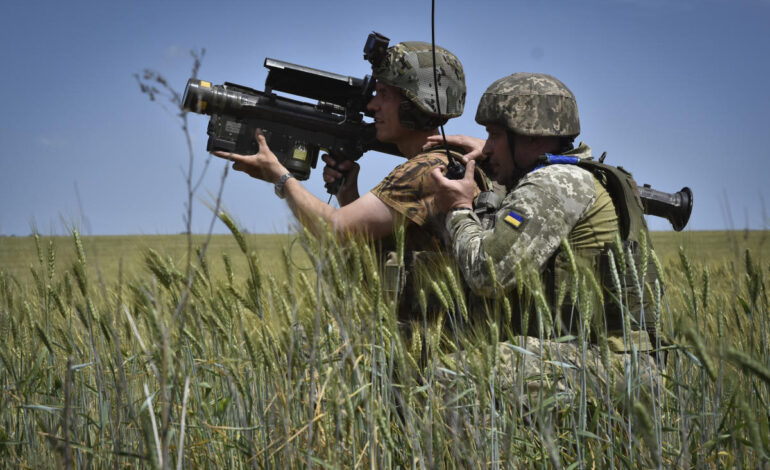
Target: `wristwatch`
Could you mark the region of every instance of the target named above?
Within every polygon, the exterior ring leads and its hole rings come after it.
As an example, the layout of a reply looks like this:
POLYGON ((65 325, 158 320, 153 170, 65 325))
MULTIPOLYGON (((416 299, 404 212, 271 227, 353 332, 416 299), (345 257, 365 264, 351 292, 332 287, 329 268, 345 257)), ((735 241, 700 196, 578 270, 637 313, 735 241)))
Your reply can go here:
POLYGON ((293 174, 289 172, 285 173, 287 174, 282 175, 276 183, 274 189, 277 196, 282 199, 285 199, 284 187, 286 182, 291 178, 295 178, 293 174))

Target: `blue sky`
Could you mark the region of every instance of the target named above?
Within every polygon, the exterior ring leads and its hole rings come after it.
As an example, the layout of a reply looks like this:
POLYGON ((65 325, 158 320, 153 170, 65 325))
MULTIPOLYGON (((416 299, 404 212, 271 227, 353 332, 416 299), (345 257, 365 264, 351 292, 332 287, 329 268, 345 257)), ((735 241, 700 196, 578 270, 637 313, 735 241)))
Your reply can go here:
MULTIPOLYGON (((357 77, 370 72, 360 53, 367 34, 374 29, 393 41, 430 40, 430 1, 329 0, 325 1, 74 1, 67 2, 5 0, 0 8, 0 96, 4 112, 0 116, 0 235, 28 235, 34 227, 43 234, 66 234, 73 226, 88 234, 157 234, 182 232, 186 195, 182 169, 188 164, 184 137, 174 118, 140 92, 133 75, 147 68, 157 70, 181 91, 191 71, 190 49, 207 48, 199 77, 219 84, 228 81, 262 89, 265 77, 265 56, 357 77)), ((466 113, 446 126, 446 132, 485 136, 473 119, 482 91, 497 78, 519 71, 550 73, 563 81, 577 96, 583 132, 579 139, 591 145, 596 156, 607 150, 609 162, 632 171, 637 181, 669 192, 691 186, 696 204, 688 229, 767 228, 770 224, 765 207, 770 161, 767 139, 770 116, 770 0, 577 0, 475 1, 437 0, 436 41, 456 54, 464 64, 468 86, 466 113)), ((274 196, 272 186, 232 172, 224 183, 224 206, 252 233, 286 232, 293 219, 285 203, 274 196)), ((225 162, 213 160, 194 205, 193 228, 197 233, 206 231, 212 213, 206 206, 218 189, 225 162)), ((362 158, 361 192, 370 189, 401 160, 372 152, 362 158)), ((206 116, 189 116, 198 170, 205 162, 206 116)), ((319 197, 326 199, 319 168, 311 176, 306 186, 319 197)), ((652 229, 668 229, 666 221, 649 219, 652 229)))

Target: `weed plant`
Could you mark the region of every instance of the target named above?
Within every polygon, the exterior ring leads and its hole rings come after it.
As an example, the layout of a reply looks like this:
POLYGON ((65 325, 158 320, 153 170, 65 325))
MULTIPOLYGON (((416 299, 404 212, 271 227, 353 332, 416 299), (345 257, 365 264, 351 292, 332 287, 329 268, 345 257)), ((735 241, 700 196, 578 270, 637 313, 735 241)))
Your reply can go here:
MULTIPOLYGON (((284 249, 285 278, 274 277, 228 215, 221 215, 236 240, 245 269, 234 271, 231 255, 200 256, 191 269, 180 268, 165 254, 147 250, 143 274, 94 282, 80 235, 74 232, 75 261, 60 267, 55 244, 37 238, 30 283, 0 267, 0 461, 3 467, 38 468, 421 468, 760 468, 768 466, 770 359, 768 333, 767 263, 747 252, 721 264, 700 265, 682 250, 679 259, 660 262, 653 251, 644 249, 663 277, 665 287, 649 283, 634 265, 630 288, 651 297, 660 329, 671 343, 661 343, 653 356, 663 380, 651 380, 642 367, 651 357, 632 346, 631 319, 626 320, 627 355, 613 356, 601 331, 601 290, 591 274, 575 268, 559 294, 576 304, 577 332, 568 335, 550 310, 537 275, 519 272, 518 306, 501 297, 474 308, 451 264, 438 264, 408 306, 414 314, 408 333, 397 315, 398 294, 385 287, 377 250, 368 242, 300 233, 299 242, 309 257, 308 269, 299 268, 284 249), (529 339, 509 330, 511 312, 521 309, 542 338, 529 339), (577 358, 547 355, 552 344, 570 344, 577 358), (539 373, 525 377, 523 363, 533 360, 539 373), (589 331, 599 332, 595 345, 588 344, 589 331)), ((620 252, 615 266, 622 267, 633 260, 620 252)))

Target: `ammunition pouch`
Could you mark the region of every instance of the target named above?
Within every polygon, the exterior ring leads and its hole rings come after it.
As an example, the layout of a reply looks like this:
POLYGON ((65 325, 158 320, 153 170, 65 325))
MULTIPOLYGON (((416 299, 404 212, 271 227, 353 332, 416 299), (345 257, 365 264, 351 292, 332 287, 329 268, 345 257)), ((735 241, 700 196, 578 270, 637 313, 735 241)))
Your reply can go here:
POLYGON ((422 318, 422 312, 419 303, 419 292, 422 288, 425 292, 427 303, 425 312, 428 317, 432 317, 440 311, 441 302, 433 295, 429 282, 435 279, 435 274, 442 271, 448 261, 447 256, 441 252, 433 251, 405 251, 403 262, 399 262, 397 252, 389 251, 386 256, 383 277, 383 288, 388 298, 397 300, 399 320, 422 318))
MULTIPOLYGON (((602 249, 582 250, 573 252, 579 273, 583 275, 593 274, 602 290, 603 303, 596 292, 590 290, 582 294, 591 296, 592 319, 590 335, 595 342, 598 335, 607 335, 610 350, 617 353, 630 352, 632 342, 637 351, 653 351, 657 341, 652 290, 648 288, 657 278, 657 272, 652 261, 648 260, 642 286, 642 258, 640 245, 635 240, 624 240, 619 247, 613 244, 602 249), (628 322, 624 328, 625 316, 629 316, 628 322), (634 259, 632 264, 629 259, 630 255, 634 259), (622 256, 618 249, 624 250, 622 256)), ((555 314, 560 319, 563 329, 574 333, 582 319, 574 317, 576 311, 586 312, 587 299, 579 299, 582 310, 572 303, 570 289, 576 288, 571 281, 575 274, 571 273, 566 253, 560 248, 549 263, 545 273, 545 281, 555 314)))
POLYGON ((383 280, 383 289, 385 292, 389 299, 395 299, 399 297, 406 283, 406 270, 401 260, 399 260, 396 252, 391 251, 387 253, 384 265, 383 280))
POLYGON ((620 246, 614 245, 605 248, 602 252, 599 265, 599 274, 605 297, 605 308, 606 328, 610 335, 614 332, 619 332, 622 337, 624 315, 630 315, 629 321, 632 332, 646 332, 648 337, 648 347, 643 349, 644 344, 637 344, 637 350, 646 351, 654 349, 657 338, 653 293, 652 287, 658 279, 657 270, 650 256, 646 266, 642 265, 642 256, 640 244, 634 240, 623 240, 620 246), (618 292, 615 280, 615 274, 620 284, 620 292, 618 292), (614 265, 609 258, 612 250, 614 265), (623 249, 623 254, 619 253, 618 248, 623 249))

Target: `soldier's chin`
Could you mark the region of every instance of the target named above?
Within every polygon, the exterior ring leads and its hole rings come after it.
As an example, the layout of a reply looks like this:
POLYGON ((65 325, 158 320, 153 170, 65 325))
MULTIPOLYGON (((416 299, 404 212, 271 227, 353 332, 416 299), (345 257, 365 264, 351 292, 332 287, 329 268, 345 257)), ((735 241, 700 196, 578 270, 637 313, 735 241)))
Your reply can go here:
POLYGON ((385 132, 381 129, 376 129, 377 132, 376 132, 375 136, 378 141, 385 143, 393 143, 393 139, 389 136, 387 132, 385 132))

